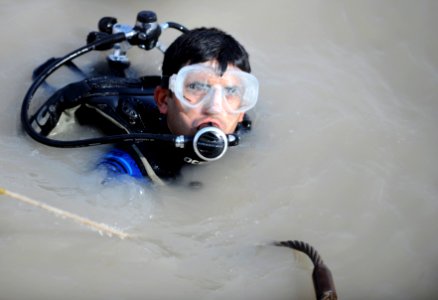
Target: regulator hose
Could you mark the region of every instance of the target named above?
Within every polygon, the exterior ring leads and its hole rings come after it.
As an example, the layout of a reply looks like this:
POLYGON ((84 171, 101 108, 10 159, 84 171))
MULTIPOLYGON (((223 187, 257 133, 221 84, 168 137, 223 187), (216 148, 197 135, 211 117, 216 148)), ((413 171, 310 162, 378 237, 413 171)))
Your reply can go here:
POLYGON ((275 242, 274 245, 287 247, 304 253, 309 257, 314 265, 314 269, 312 275, 316 297, 317 300, 337 300, 337 294, 331 272, 328 267, 327 267, 318 253, 313 247, 302 241, 293 240, 295 241, 287 241, 275 242))

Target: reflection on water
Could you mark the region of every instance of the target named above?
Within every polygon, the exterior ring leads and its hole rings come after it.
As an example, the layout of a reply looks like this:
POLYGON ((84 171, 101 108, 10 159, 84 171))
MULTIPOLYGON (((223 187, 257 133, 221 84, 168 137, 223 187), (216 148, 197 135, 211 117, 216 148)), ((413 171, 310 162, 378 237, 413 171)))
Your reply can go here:
MULTIPOLYGON (((429 299, 438 292, 436 287, 438 246, 434 231, 438 208, 437 117, 438 73, 437 4, 432 1, 288 1, 269 3, 234 1, 199 3, 195 1, 127 1, 26 1, 16 2, 5 0, 0 11, 3 38, 1 80, 2 106, 0 110, 0 186, 138 235, 135 240, 120 240, 103 237, 76 224, 2 197, 0 205, 1 299, 94 299, 113 298, 138 299, 314 299, 310 274, 312 267, 306 257, 268 245, 273 240, 300 239, 315 245, 332 271, 340 297, 347 299, 429 299), (82 45, 88 32, 94 30, 101 16, 114 16, 124 23, 132 24, 138 10, 156 10, 160 21, 177 21, 189 27, 217 26, 231 33, 249 49, 254 72, 261 82, 261 100, 253 113, 254 132, 220 162, 186 170, 183 185, 176 187, 149 188, 132 181, 101 185, 101 175, 89 169, 105 148, 53 149, 35 143, 21 132, 18 116, 22 99, 29 85, 31 71, 48 57, 62 55, 82 45), (186 188, 191 181, 202 181, 203 187, 197 190, 186 188)), ((160 54, 132 49, 135 65, 143 65, 145 73, 158 74, 160 54)), ((93 54, 88 60, 104 59, 104 54, 93 54)))

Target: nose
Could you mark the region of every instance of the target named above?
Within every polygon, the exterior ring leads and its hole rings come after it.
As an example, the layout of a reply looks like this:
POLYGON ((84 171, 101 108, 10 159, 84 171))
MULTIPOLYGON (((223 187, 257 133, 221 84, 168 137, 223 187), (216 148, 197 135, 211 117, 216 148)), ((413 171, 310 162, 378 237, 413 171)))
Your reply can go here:
POLYGON ((218 114, 223 112, 223 98, 222 89, 217 87, 215 87, 212 92, 212 94, 210 100, 206 105, 206 112, 209 114, 218 114))

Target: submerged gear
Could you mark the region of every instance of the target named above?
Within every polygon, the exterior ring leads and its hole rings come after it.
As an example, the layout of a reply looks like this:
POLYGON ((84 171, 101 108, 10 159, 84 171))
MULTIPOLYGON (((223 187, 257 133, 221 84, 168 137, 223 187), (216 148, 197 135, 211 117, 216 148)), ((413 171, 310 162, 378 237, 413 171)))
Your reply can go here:
POLYGON ((112 173, 117 174, 126 174, 135 178, 142 178, 143 176, 142 172, 137 163, 129 153, 120 149, 113 149, 109 152, 108 152, 98 164, 98 168, 103 167, 108 170, 112 173))
POLYGON ((259 84, 257 78, 249 73, 233 68, 228 68, 225 73, 219 75, 216 69, 201 63, 190 65, 181 68, 179 72, 171 76, 169 80, 169 87, 183 106, 187 109, 191 109, 202 106, 206 107, 206 109, 215 109, 220 111, 223 109, 231 113, 236 113, 245 112, 254 107, 257 101, 259 84))

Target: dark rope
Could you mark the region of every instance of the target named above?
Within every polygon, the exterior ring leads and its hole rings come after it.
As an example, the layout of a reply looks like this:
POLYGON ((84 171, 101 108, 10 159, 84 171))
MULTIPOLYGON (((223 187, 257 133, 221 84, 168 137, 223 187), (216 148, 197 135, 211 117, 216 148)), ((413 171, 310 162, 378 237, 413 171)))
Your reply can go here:
POLYGON ((302 241, 292 240, 294 241, 291 240, 287 241, 275 242, 276 247, 277 246, 282 246, 291 248, 304 253, 307 254, 315 266, 321 265, 324 264, 324 263, 318 252, 310 245, 309 244, 302 241))
POLYGON ((304 242, 295 240, 294 241, 288 240, 290 241, 285 241, 275 242, 274 245, 287 247, 304 253, 310 258, 314 265, 314 269, 312 275, 316 297, 317 300, 337 300, 337 294, 330 270, 328 268, 324 263, 322 259, 318 253, 313 247, 308 244, 304 242))

